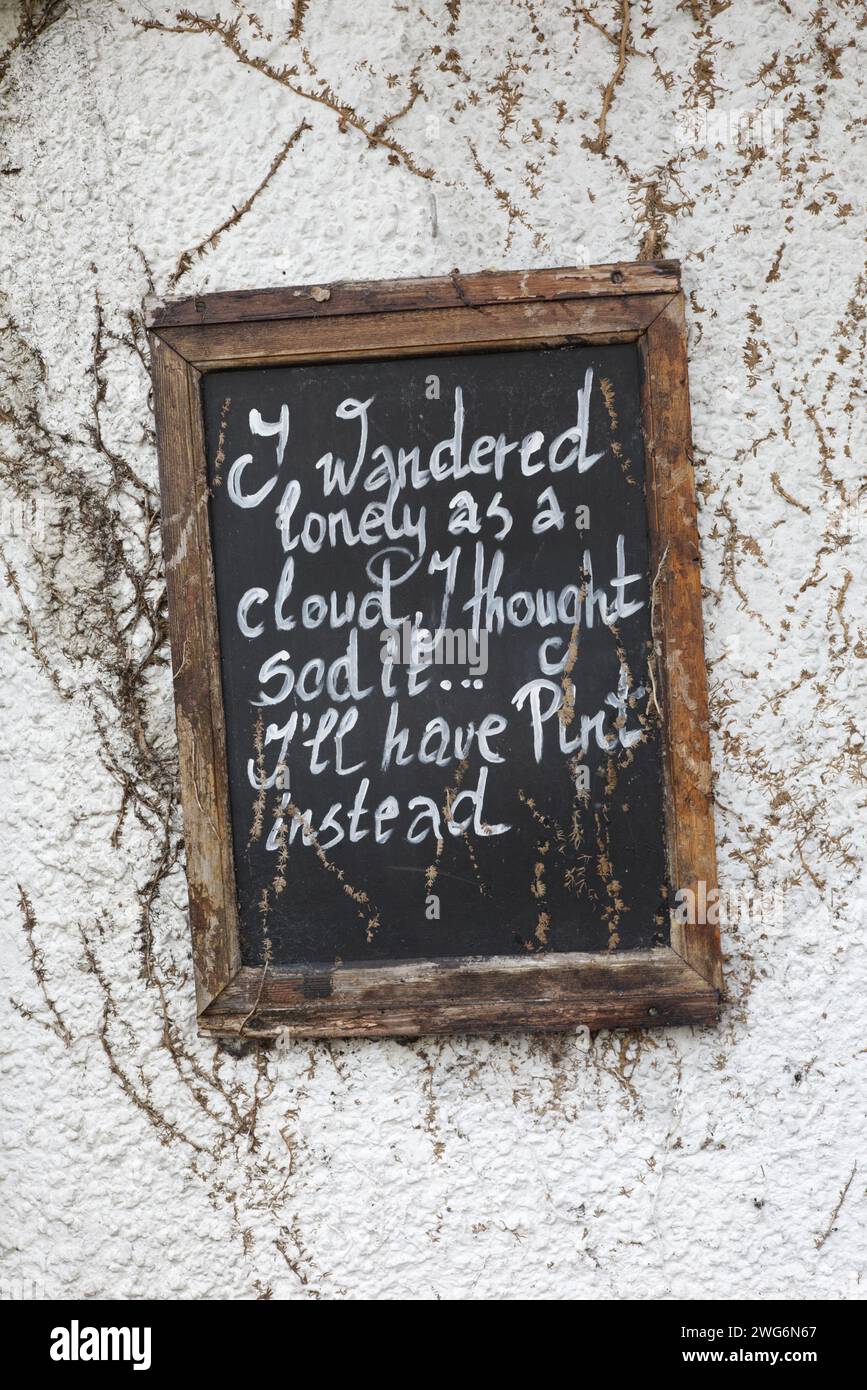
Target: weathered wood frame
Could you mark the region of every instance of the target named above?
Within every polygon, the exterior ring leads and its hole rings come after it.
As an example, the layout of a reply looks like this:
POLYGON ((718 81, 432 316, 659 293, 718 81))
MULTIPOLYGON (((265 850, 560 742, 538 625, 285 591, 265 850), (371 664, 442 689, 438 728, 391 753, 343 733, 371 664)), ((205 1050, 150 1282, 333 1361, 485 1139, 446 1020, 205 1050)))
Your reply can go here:
POLYGON ((393 1035, 457 1031, 618 1027, 711 1022, 717 1017, 721 979, 719 932, 713 925, 671 926, 671 947, 607 954, 560 953, 520 958, 468 958, 314 970, 248 967, 241 964, 232 858, 223 706, 209 525, 207 470, 200 384, 203 373, 227 368, 588 343, 637 342, 642 370, 642 413, 651 550, 655 686, 663 720, 666 836, 671 885, 698 894, 698 883, 716 887, 715 848, 684 312, 678 262, 655 262, 252 291, 152 302, 149 317, 162 499, 162 515, 197 999, 201 1032, 235 1037, 393 1035))

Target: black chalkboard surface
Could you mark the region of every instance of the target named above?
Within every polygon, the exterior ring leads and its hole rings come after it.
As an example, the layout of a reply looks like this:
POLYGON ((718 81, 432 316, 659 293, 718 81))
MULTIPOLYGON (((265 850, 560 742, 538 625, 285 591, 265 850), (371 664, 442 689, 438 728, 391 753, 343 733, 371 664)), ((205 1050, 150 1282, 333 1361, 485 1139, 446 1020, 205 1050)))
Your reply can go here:
POLYGON ((658 713, 647 661, 651 646, 650 574, 637 345, 615 344, 209 371, 202 380, 210 491, 210 512, 242 961, 282 966, 643 949, 669 941, 658 713))

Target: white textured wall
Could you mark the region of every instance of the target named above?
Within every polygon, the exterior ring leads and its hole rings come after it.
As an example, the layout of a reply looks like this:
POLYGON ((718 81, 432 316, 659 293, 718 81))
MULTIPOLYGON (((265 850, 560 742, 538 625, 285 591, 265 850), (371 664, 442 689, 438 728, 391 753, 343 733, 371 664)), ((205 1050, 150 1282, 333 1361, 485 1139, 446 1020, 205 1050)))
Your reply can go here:
POLYGON ((315 0, 300 6, 301 39, 287 39, 294 7, 265 0, 243 5, 201 0, 198 25, 163 0, 0 0, 2 127, 2 552, 14 578, 4 598, 0 726, 3 764, 2 1231, 4 1292, 63 1296, 243 1298, 860 1296, 867 1244, 865 1185, 864 699, 866 507, 856 505, 865 470, 865 13, 861 0, 588 0, 427 0, 427 4, 315 0), (174 723, 161 620, 160 541, 149 521, 156 475, 140 309, 151 284, 161 293, 570 263, 585 253, 593 261, 670 254, 685 266, 722 884, 783 891, 783 921, 745 923, 725 930, 727 1001, 719 1028, 638 1034, 288 1046, 236 1058, 196 1039, 174 779, 174 723), (767 140, 764 149, 737 147, 737 111, 763 108, 767 140), (710 142, 680 143, 691 113, 710 104, 710 142), (311 127, 277 160, 302 118, 311 127))

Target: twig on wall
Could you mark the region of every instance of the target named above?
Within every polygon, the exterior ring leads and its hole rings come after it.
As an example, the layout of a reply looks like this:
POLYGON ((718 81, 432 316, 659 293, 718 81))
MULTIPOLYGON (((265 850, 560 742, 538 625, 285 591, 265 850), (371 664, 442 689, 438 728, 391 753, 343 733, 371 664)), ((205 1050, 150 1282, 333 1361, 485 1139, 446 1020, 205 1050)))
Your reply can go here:
POLYGON ((606 153, 610 136, 607 131, 607 119, 616 88, 622 80, 629 50, 630 24, 630 0, 621 0, 621 25, 618 46, 618 59, 613 73, 603 92, 601 109, 597 122, 597 135, 592 141, 585 136, 583 142, 585 148, 602 155, 606 153))
POLYGON ((282 147, 272 161, 268 171, 252 193, 239 207, 234 207, 231 215, 195 246, 182 253, 168 282, 168 287, 171 291, 189 271, 194 261, 201 258, 216 247, 222 235, 240 222, 243 217, 248 213, 259 196, 270 183, 303 133, 312 128, 306 120, 302 120, 282 147))
POLYGON ((68 0, 42 0, 42 4, 36 0, 22 0, 20 7, 20 18, 15 34, 6 48, 0 55, 0 83, 4 79, 12 59, 18 51, 28 48, 48 30, 68 13, 68 0))
POLYGON ((835 1229, 835 1225, 857 1170, 857 1165, 853 1165, 851 1173, 840 1193, 828 1223, 822 1234, 815 1239, 815 1246, 817 1250, 821 1248, 835 1229))
POLYGON ((276 67, 264 58, 250 53, 244 48, 239 38, 240 20, 224 21, 218 16, 211 18, 183 9, 178 12, 176 24, 168 24, 162 21, 134 19, 133 23, 141 30, 188 35, 210 35, 216 37, 243 65, 253 68, 299 97, 331 110, 338 117, 338 128, 342 134, 350 127, 363 135, 369 145, 383 148, 389 152, 389 162, 402 165, 416 176, 427 179, 434 177, 434 170, 419 165, 412 154, 388 133, 392 123, 407 112, 421 93, 421 89, 414 84, 408 101, 402 109, 372 126, 348 103, 340 99, 327 82, 317 92, 301 87, 296 80, 297 68, 293 66, 276 67))

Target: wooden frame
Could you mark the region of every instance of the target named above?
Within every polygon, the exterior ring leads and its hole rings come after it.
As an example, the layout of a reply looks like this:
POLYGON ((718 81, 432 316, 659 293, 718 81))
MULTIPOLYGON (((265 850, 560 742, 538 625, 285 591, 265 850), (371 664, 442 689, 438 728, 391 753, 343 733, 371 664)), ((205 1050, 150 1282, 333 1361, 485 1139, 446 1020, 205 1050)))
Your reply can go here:
POLYGON ((663 717, 666 840, 671 886, 710 894, 716 883, 714 831, 683 297, 678 262, 655 262, 226 293, 150 303, 149 317, 162 497, 162 513, 199 1025, 202 1033, 249 1037, 417 1034, 438 1032, 706 1023, 717 1017, 722 977, 718 928, 671 924, 671 946, 609 954, 577 953, 417 962, 312 970, 244 967, 239 952, 217 623, 209 532, 207 476, 200 379, 206 372, 232 367, 587 343, 638 342, 642 374, 641 410, 646 454, 646 496, 650 529, 655 682, 663 717))

